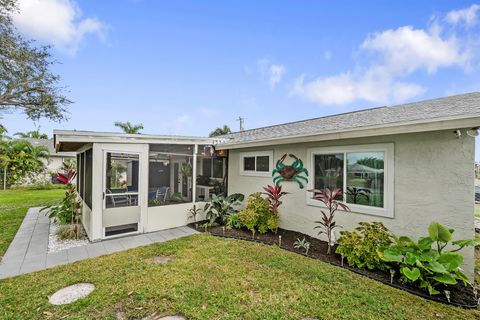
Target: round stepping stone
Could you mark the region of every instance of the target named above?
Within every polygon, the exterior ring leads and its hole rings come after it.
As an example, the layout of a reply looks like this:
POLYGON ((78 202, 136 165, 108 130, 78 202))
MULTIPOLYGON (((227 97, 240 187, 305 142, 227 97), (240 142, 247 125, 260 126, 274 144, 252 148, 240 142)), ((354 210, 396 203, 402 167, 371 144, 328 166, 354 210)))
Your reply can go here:
MULTIPOLYGON (((165 264, 169 262, 172 258, 172 256, 155 256, 151 258, 150 261, 155 264, 165 264)), ((176 320, 174 319, 173 319, 171 320, 176 320)))
POLYGON ((63 288, 56 292, 49 298, 49 302, 54 305, 61 305, 68 304, 72 303, 89 295, 95 288, 94 284, 86 283, 80 283, 63 288))

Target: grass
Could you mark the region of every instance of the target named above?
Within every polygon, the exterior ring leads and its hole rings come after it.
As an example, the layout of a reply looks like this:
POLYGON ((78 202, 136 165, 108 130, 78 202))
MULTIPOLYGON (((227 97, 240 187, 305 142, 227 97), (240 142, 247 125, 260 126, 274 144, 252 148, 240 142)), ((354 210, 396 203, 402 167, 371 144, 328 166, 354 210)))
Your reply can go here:
POLYGON ((327 319, 480 319, 480 310, 466 310, 429 301, 390 287, 340 268, 295 254, 272 246, 230 239, 217 238, 207 234, 202 234, 164 243, 156 244, 38 272, 0 281, 0 319, 93 319, 140 318, 154 314, 159 316, 181 314, 190 319, 300 319, 306 317, 327 319), (61 288, 78 282, 91 282, 97 287, 91 295, 70 305, 54 306, 48 304, 48 297, 61 288), (157 255, 169 255, 174 257, 167 265, 157 265, 150 262, 151 258, 157 255), (118 310, 122 310, 123 315, 117 315, 118 310))
POLYGON ((65 190, 56 189, 52 190, 0 190, 0 257, 2 257, 13 239, 29 207, 45 206, 54 204, 58 202, 64 194, 65 190))

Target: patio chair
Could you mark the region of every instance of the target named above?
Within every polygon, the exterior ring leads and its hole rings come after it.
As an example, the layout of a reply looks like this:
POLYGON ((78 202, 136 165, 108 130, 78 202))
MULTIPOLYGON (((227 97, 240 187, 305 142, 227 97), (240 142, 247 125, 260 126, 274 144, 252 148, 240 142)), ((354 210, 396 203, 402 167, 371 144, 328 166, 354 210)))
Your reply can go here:
POLYGON ((169 188, 170 187, 165 187, 165 186, 158 189, 157 190, 156 195, 156 199, 161 199, 164 203, 168 194, 169 188))
MULTIPOLYGON (((120 196, 109 196, 110 200, 111 198, 112 206, 115 207, 122 207, 128 205, 128 196, 124 196, 118 195, 120 196)), ((110 189, 106 189, 106 193, 108 194, 112 194, 112 192, 110 189)))

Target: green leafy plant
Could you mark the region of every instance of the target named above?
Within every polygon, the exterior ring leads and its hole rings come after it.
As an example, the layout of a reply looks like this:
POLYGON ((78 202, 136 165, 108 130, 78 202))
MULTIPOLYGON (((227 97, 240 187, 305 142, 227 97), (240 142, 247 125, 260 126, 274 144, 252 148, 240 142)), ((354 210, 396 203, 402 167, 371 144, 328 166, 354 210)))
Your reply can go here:
POLYGON ((399 269, 401 276, 401 280, 410 283, 424 290, 428 291, 431 296, 440 293, 439 287, 445 286, 454 285, 461 281, 466 285, 472 285, 460 267, 463 262, 463 256, 456 252, 467 246, 473 246, 480 245, 480 240, 461 240, 450 242, 454 231, 445 227, 438 223, 434 222, 428 228, 429 236, 421 238, 416 242, 407 237, 403 236, 399 238, 395 237, 396 245, 378 251, 381 258, 399 269), (458 247, 449 251, 443 249, 450 244, 458 247))
POLYGON ((56 232, 57 237, 61 240, 69 240, 76 239, 77 237, 76 230, 70 225, 61 225, 56 232))
POLYGON ((338 245, 335 253, 341 254, 346 258, 349 265, 351 266, 355 266, 360 269, 377 269, 386 271, 388 268, 388 263, 381 259, 377 252, 377 251, 391 246, 393 239, 387 228, 380 222, 374 222, 370 223, 366 222, 360 222, 358 227, 353 231, 340 231, 341 236, 338 240, 338 245))
POLYGON ((227 222, 229 216, 232 215, 237 214, 238 210, 234 208, 244 200, 244 194, 236 193, 226 197, 221 195, 213 195, 211 199, 205 204, 204 208, 204 212, 207 219, 211 225, 216 222, 225 225, 227 222))
POLYGON ((293 246, 295 249, 304 250, 306 255, 308 255, 308 252, 310 248, 310 242, 306 241, 306 240, 305 236, 301 241, 298 237, 296 240, 293 245, 293 246))
POLYGON ((77 174, 74 168, 72 168, 68 163, 63 163, 63 167, 57 174, 57 179, 67 187, 64 197, 59 205, 53 206, 48 206, 41 209, 40 212, 45 211, 49 218, 62 224, 66 224, 70 223, 72 228, 75 230, 77 238, 79 238, 81 229, 80 225, 81 203, 78 199, 78 195, 74 184, 73 183, 77 174))
POLYGON ((238 213, 238 220, 241 226, 245 227, 251 231, 254 239, 256 231, 257 231, 263 234, 270 230, 274 231, 278 229, 279 221, 278 215, 273 214, 271 210, 271 206, 270 202, 266 199, 262 197, 260 191, 252 194, 247 197, 247 204, 246 208, 238 213))
POLYGON ((189 214, 189 218, 193 218, 194 222, 198 221, 196 219, 197 215, 201 212, 201 209, 199 208, 197 208, 196 204, 192 204, 194 205, 189 209, 187 210, 190 215, 189 214))
POLYGON ((326 234, 328 243, 327 254, 331 254, 331 248, 333 247, 332 234, 334 228, 338 227, 334 219, 336 211, 340 208, 344 211, 350 211, 349 207, 345 204, 335 199, 342 198, 343 194, 342 190, 338 188, 333 189, 325 188, 325 190, 313 189, 308 191, 314 193, 313 199, 323 202, 323 203, 328 211, 321 210, 322 220, 314 222, 320 224, 313 229, 321 229, 318 234, 326 234))
POLYGON ((150 207, 161 206, 165 204, 163 200, 161 199, 155 198, 157 199, 152 199, 148 201, 148 206, 150 207))

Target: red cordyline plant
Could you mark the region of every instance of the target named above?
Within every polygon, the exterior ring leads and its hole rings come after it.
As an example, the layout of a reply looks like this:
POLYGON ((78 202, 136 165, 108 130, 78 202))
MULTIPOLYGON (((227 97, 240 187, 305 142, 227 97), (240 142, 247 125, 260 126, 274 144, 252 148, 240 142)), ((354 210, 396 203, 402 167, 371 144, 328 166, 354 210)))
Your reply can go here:
POLYGON ((344 211, 350 211, 349 207, 345 204, 335 199, 338 197, 342 197, 343 193, 342 189, 338 188, 333 189, 325 188, 325 190, 313 189, 308 191, 314 193, 313 199, 320 201, 324 203, 328 212, 321 210, 322 216, 322 221, 315 221, 315 223, 320 224, 314 228, 317 229, 321 229, 318 234, 325 233, 328 239, 328 243, 327 254, 331 254, 331 248, 333 247, 332 238, 332 233, 334 228, 339 227, 334 220, 335 213, 339 208, 344 211))
POLYGON ((262 188, 266 191, 263 194, 267 196, 267 200, 270 202, 272 214, 277 215, 279 206, 283 203, 280 200, 280 198, 289 193, 287 192, 282 192, 282 187, 280 186, 275 186, 267 185, 269 186, 262 188))
POLYGON ((58 170, 56 177, 59 182, 68 186, 69 187, 71 187, 73 182, 76 178, 77 174, 76 170, 70 167, 67 163, 63 162, 63 166, 59 172, 58 170))

